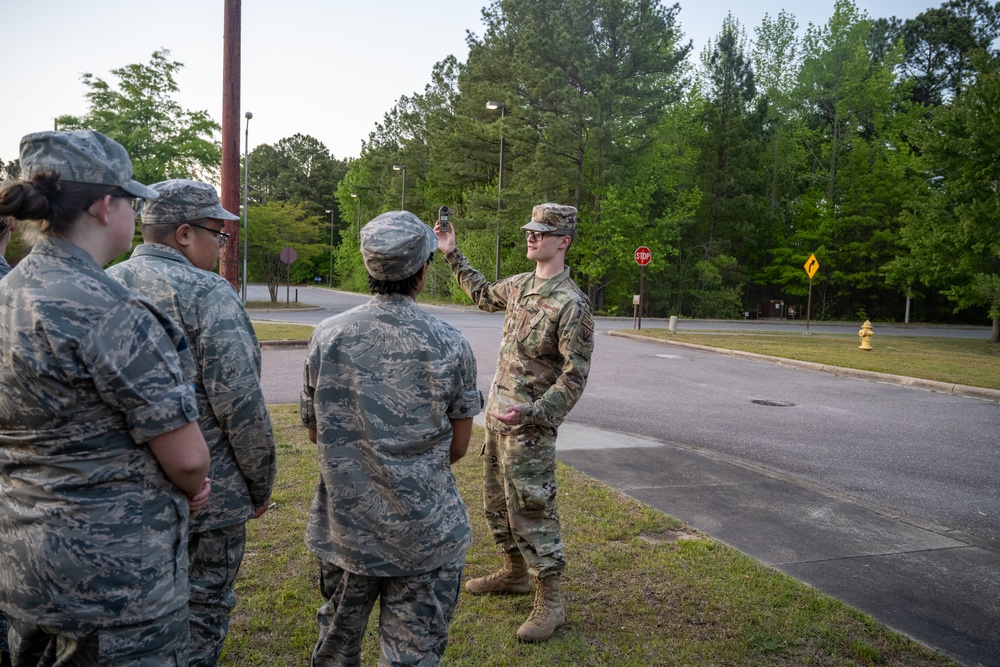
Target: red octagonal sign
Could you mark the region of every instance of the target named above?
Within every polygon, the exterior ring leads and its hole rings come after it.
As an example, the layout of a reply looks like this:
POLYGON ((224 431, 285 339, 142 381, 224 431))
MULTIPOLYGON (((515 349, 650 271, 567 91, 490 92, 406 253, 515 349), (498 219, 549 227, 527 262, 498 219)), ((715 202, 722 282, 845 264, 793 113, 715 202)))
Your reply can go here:
POLYGON ((641 246, 636 249, 634 256, 636 262, 641 266, 647 265, 650 261, 652 256, 651 252, 646 246, 641 246))

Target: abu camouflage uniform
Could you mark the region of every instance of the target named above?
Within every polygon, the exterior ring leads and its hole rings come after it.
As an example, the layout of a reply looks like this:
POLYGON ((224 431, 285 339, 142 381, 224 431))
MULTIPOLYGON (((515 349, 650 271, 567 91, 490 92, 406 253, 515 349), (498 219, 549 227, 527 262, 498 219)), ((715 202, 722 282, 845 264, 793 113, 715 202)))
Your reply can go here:
POLYGON ((490 312, 505 309, 506 315, 495 377, 487 401, 484 477, 484 503, 486 518, 496 543, 507 553, 522 552, 531 572, 540 578, 563 572, 565 560, 556 500, 555 447, 557 428, 581 396, 587 381, 593 347, 594 324, 589 300, 573 282, 568 268, 549 280, 536 280, 534 272, 515 275, 490 284, 456 248, 445 256, 461 286, 478 308, 490 312), (490 416, 490 412, 505 413, 508 406, 521 406, 520 423, 511 427, 490 416))
MULTIPOLYGON (((370 302, 323 321, 311 336, 304 372, 301 417, 306 428, 315 430, 319 453, 320 478, 309 519, 305 542, 320 561, 324 604, 319 613, 320 635, 314 654, 314 665, 358 664, 365 625, 376 598, 381 598, 380 628, 383 659, 392 664, 436 664, 447 643, 447 630, 458 595, 466 548, 471 544, 471 526, 450 467, 452 420, 472 419, 483 406, 476 382, 476 364, 469 342, 453 327, 422 311, 408 294, 375 295, 370 302)), ((362 246, 369 272, 383 280, 399 280, 414 274, 426 261, 437 242, 430 229, 410 213, 392 212, 371 221, 362 232, 362 246), (378 272, 370 248, 381 240, 397 253, 412 253, 415 260, 398 264, 391 273, 378 272), (412 244, 396 240, 395 233, 406 233, 412 244)), ((393 263, 390 256, 379 267, 393 263)))
MULTIPOLYGON (((260 384, 261 352, 250 319, 235 289, 218 274, 196 268, 182 252, 165 244, 139 244, 129 260, 109 268, 108 274, 151 299, 185 329, 195 362, 194 386, 199 408, 199 426, 210 451, 212 492, 206 505, 190 522, 190 579, 191 665, 215 665, 222 650, 235 597, 234 584, 245 552, 246 524, 256 509, 269 501, 276 472, 276 455, 272 426, 260 384)), ((143 224, 226 215, 214 187, 192 181, 176 180, 151 185, 161 196, 145 206, 143 224)))
POLYGON ((43 237, 13 273, 0 282, 0 490, 0 605, 10 618, 14 653, 27 633, 42 626, 92 642, 95 630, 123 628, 129 641, 99 645, 102 661, 123 664, 139 649, 155 651, 159 664, 167 664, 167 653, 186 664, 188 506, 184 494, 169 481, 145 442, 197 419, 197 403, 189 379, 183 376, 181 355, 192 365, 182 330, 151 302, 109 278, 86 252, 66 240, 43 237), (183 625, 183 643, 163 628, 183 625))

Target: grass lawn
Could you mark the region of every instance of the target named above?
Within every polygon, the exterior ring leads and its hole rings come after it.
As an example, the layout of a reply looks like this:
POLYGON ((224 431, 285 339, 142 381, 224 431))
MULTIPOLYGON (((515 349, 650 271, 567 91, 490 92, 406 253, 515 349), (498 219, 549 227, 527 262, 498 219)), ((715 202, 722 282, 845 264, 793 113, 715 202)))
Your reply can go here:
POLYGON ((310 325, 295 324, 274 322, 252 322, 254 329, 259 341, 296 340, 308 341, 313 331, 314 327, 310 325))
POLYGON ((949 338, 886 336, 879 337, 877 329, 872 340, 873 351, 859 350, 860 338, 856 335, 805 335, 801 333, 681 332, 672 335, 665 327, 636 330, 622 330, 628 333, 667 340, 741 351, 857 369, 1000 390, 1000 345, 990 343, 988 339, 980 340, 949 338))
MULTIPOLYGON (((894 633, 863 614, 694 531, 679 522, 560 464, 558 469, 559 499, 568 563, 564 585, 569 623, 548 642, 532 645, 518 643, 514 632, 530 611, 532 596, 461 596, 443 664, 468 666, 647 665, 954 665, 952 661, 894 633)), ((279 471, 273 499, 277 506, 249 525, 247 553, 237 586, 238 599, 221 665, 244 667, 258 665, 307 666, 317 632, 314 614, 320 603, 316 564, 304 545, 305 526, 317 476, 316 453, 299 422, 297 405, 270 406, 278 443, 279 471)), ((481 510, 481 429, 476 428, 468 457, 452 467, 473 522, 474 543, 468 552, 467 578, 489 573, 501 560, 488 534, 481 510)), ((374 617, 365 638, 364 665, 375 665, 378 654, 374 617)))

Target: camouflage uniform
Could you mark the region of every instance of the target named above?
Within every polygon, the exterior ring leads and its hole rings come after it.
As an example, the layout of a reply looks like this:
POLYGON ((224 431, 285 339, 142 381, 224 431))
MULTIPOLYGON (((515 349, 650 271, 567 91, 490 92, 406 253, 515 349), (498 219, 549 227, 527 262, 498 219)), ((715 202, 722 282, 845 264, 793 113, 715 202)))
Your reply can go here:
MULTIPOLYGON (((476 384, 476 363, 469 344, 455 328, 421 311, 409 294, 375 295, 369 303, 328 319, 318 326, 309 342, 300 412, 304 426, 317 431, 320 478, 310 515, 305 542, 321 563, 322 593, 327 601, 319 611, 320 637, 313 655, 314 665, 359 665, 361 641, 374 601, 381 596, 380 633, 383 654, 379 664, 437 664, 447 642, 447 631, 458 594, 466 549, 471 542, 471 527, 449 465, 453 420, 472 418, 483 406, 476 384)), ((391 212, 373 220, 362 230, 362 250, 369 273, 380 280, 397 281, 417 273, 437 245, 431 229, 408 212, 391 212)))
MULTIPOLYGON (((108 269, 109 275, 150 298, 184 328, 194 354, 196 370, 194 386, 199 408, 199 425, 210 451, 212 492, 208 502, 190 523, 190 579, 191 665, 215 665, 222 650, 231 611, 235 604, 234 584, 245 551, 246 523, 254 514, 254 509, 268 503, 276 471, 276 457, 272 426, 260 385, 261 352, 254 330, 239 296, 225 279, 214 273, 196 268, 180 250, 162 244, 143 244, 137 247, 129 260, 108 269)), ((177 179, 152 185, 161 195, 143 209, 143 224, 153 224, 205 217, 222 217, 224 211, 212 186, 177 179)))
POLYGON ((152 303, 109 278, 85 251, 63 239, 43 237, 9 277, 0 282, 0 435, 0 601, 11 622, 12 653, 33 650, 32 633, 46 627, 67 638, 93 643, 100 632, 101 661, 139 665, 139 654, 158 664, 168 664, 168 656, 186 665, 188 505, 184 496, 167 478, 145 443, 158 435, 180 428, 197 418, 197 404, 189 378, 183 378, 180 355, 190 356, 182 330, 152 303), (183 636, 163 630, 183 626, 183 636))
POLYGON ((9 264, 1 254, 0 257, 0 281, 12 270, 9 264))
POLYGON ((487 402, 484 478, 484 510, 495 541, 506 553, 522 553, 532 574, 540 578, 563 572, 565 560, 556 500, 555 447, 557 428, 582 394, 586 384, 593 347, 593 322, 590 302, 571 279, 568 267, 550 280, 536 280, 534 272, 519 274, 490 284, 456 248, 445 256, 458 282, 479 309, 492 312, 504 309, 506 314, 495 376, 487 402), (521 407, 520 423, 511 427, 490 416, 490 412, 504 413, 509 405, 521 407))

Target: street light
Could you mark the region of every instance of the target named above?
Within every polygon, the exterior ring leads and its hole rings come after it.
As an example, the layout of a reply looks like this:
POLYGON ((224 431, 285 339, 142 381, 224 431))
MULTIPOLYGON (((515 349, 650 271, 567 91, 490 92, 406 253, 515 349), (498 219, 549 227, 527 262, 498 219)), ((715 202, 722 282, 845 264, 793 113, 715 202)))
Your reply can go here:
POLYGON ((325 212, 330 214, 330 224, 331 228, 330 233, 330 254, 329 275, 328 279, 330 288, 332 288, 333 261, 334 245, 334 229, 333 210, 326 210, 325 212))
MULTIPOLYGON (((500 225, 500 213, 503 207, 502 200, 503 178, 503 170, 505 141, 502 127, 501 126, 499 171, 498 186, 498 208, 496 246, 495 278, 498 282, 500 278, 501 246, 500 225)), ((486 101, 486 108, 492 110, 499 109, 501 114, 501 121, 504 120, 506 108, 502 102, 490 101, 486 101)))
POLYGON ((359 195, 355 193, 351 193, 351 197, 357 199, 357 224, 359 239, 359 245, 360 243, 361 228, 361 224, 360 217, 361 219, 360 210, 360 199, 359 195))
POLYGON ((247 271, 248 237, 248 140, 249 122, 253 116, 252 112, 247 111, 245 114, 246 124, 244 148, 245 149, 244 162, 244 180, 243 203, 243 267, 242 276, 243 280, 242 289, 242 298, 244 305, 247 301, 247 284, 248 286, 247 271))
POLYGON ((402 183, 401 210, 405 210, 405 197, 406 175, 406 165, 393 165, 393 170, 398 171, 402 171, 402 177, 403 183, 402 183))

